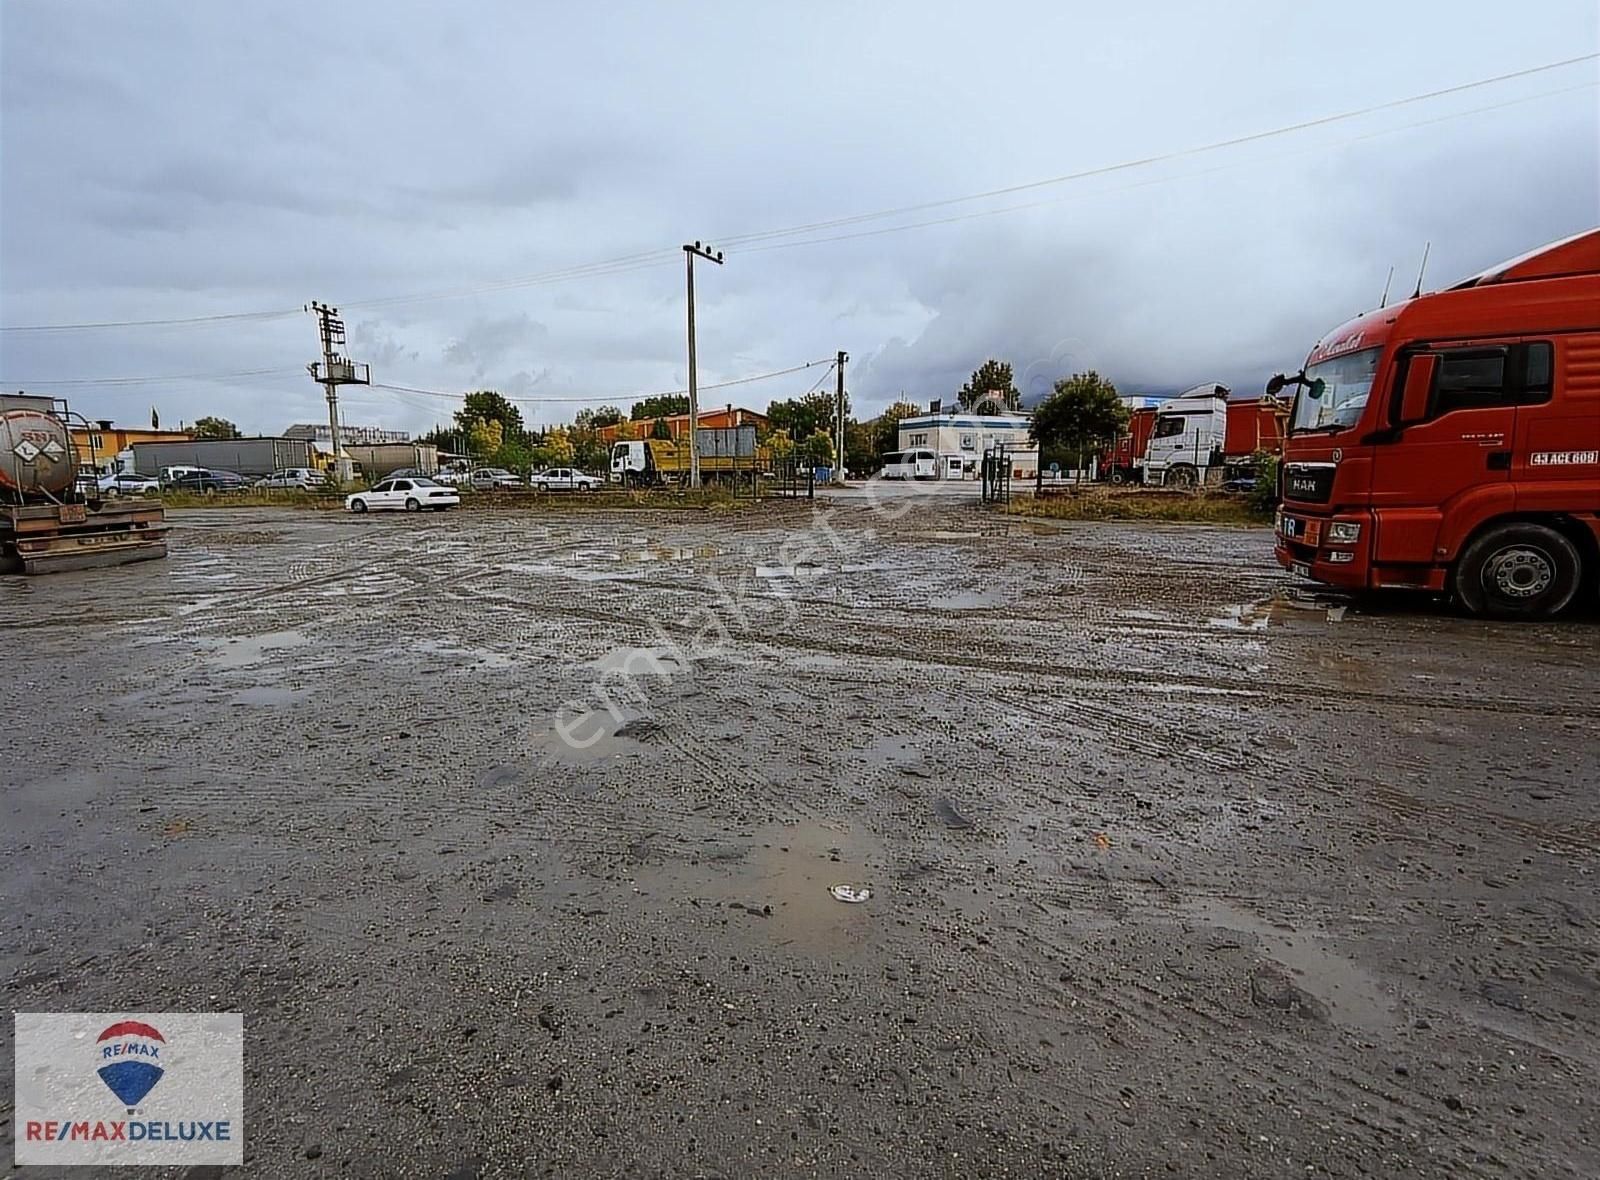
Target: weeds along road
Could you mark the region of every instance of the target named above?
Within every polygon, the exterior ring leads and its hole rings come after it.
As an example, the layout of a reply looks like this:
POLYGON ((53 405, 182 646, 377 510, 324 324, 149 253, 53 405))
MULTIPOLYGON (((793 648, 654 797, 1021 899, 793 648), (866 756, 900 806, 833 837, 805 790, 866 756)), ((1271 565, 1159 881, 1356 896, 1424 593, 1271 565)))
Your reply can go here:
POLYGON ((1592 1176, 1600 1172, 1598 1009, 1595 622, 1513 627, 1297 595, 1278 575, 1265 530, 1026 524, 951 500, 912 505, 898 518, 852 501, 720 512, 469 512, 421 518, 240 510, 178 513, 168 562, 0 585, 12 679, 1 745, 6 912, 0 976, 18 1010, 242 1010, 246 1021, 246 1158, 249 1175, 863 1176, 1592 1176), (859 905, 833 900, 841 882, 872 890, 859 905))

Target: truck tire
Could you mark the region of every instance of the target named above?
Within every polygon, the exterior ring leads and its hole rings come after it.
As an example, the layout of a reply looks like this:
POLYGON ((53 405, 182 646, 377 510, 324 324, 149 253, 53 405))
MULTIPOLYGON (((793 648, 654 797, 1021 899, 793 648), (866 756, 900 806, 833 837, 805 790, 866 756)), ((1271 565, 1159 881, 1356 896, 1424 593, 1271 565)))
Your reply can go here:
POLYGON ((1577 547, 1557 530, 1533 522, 1512 522, 1493 526, 1471 541, 1459 558, 1452 576, 1452 590, 1465 608, 1474 615, 1505 619, 1533 619, 1554 617, 1571 604, 1582 581, 1582 563, 1577 547))
POLYGON ((1127 482, 1125 471, 1121 468, 1117 467, 1113 467, 1110 472, 1109 477, 1109 482, 1114 485, 1121 485, 1127 482))
POLYGON ((1192 466, 1185 464, 1179 464, 1169 469, 1166 476, 1166 483, 1172 486, 1185 489, 1191 489, 1197 486, 1199 479, 1196 469, 1192 466))

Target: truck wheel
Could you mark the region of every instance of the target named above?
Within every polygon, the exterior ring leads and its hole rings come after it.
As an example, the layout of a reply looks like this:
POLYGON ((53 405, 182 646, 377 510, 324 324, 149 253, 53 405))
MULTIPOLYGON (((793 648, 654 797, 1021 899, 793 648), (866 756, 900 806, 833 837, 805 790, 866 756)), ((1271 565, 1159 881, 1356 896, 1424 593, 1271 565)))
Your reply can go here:
POLYGON ((1187 489, 1191 489, 1198 485, 1198 474, 1195 468, 1186 464, 1175 466, 1169 470, 1165 481, 1172 486, 1187 489))
POLYGON ((1537 523, 1519 522, 1494 526, 1468 544, 1458 561, 1451 582, 1456 596, 1472 614, 1505 619, 1550 618, 1564 610, 1574 599, 1581 581, 1581 560, 1575 545, 1555 529, 1537 523))
POLYGON ((1126 475, 1122 468, 1112 468, 1109 477, 1109 482, 1114 485, 1123 485, 1126 481, 1126 475))

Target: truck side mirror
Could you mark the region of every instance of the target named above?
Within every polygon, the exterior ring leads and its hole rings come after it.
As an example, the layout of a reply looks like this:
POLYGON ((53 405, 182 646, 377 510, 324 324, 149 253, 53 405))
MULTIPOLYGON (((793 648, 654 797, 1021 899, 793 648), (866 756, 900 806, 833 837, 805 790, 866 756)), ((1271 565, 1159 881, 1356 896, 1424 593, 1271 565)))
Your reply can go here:
POLYGON ((1270 378, 1267 383, 1265 389, 1266 396, 1277 396, 1282 390, 1287 383, 1287 378, 1285 374, 1279 373, 1270 378))
POLYGON ((1424 421, 1428 415, 1432 392, 1438 368, 1439 356, 1433 353, 1422 353, 1410 357, 1405 373, 1398 424, 1406 425, 1424 421))

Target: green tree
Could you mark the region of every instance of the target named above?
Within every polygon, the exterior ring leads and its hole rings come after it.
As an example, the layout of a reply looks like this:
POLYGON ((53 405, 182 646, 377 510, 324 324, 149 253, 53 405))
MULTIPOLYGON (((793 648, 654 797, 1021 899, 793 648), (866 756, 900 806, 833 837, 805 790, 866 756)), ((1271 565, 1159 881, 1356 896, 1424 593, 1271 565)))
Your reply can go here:
POLYGON ((575 424, 568 432, 568 437, 572 447, 572 464, 582 470, 591 473, 603 471, 607 465, 608 447, 594 427, 580 422, 575 424))
MULTIPOLYGON (((890 405, 875 421, 875 450, 877 456, 899 450, 899 424, 903 418, 920 416, 924 412, 917 406, 908 402, 900 401, 890 405)), ((874 469, 879 465, 875 460, 873 465, 874 469)))
POLYGON ((1045 462, 1045 451, 1053 452, 1080 469, 1082 453, 1093 445, 1112 438, 1126 426, 1130 414, 1112 383, 1093 370, 1059 380, 1055 383, 1054 392, 1034 410, 1029 435, 1041 448, 1041 462, 1045 462))
POLYGON ((234 423, 221 417, 207 416, 199 419, 189 427, 189 432, 197 439, 234 439, 242 437, 234 423))
POLYGON ((689 405, 687 395, 668 394, 648 397, 631 405, 630 418, 634 421, 688 413, 689 405))
MULTIPOLYGON (((800 398, 771 402, 767 412, 771 430, 786 430, 791 439, 808 439, 818 431, 831 432, 835 418, 835 394, 819 390, 807 394, 800 398)), ((845 411, 848 415, 848 398, 845 411)))
MULTIPOLYGON (((623 420, 625 416, 619 408, 613 405, 604 405, 594 409, 583 411, 589 415, 589 423, 597 427, 613 425, 623 420)), ((637 418, 637 413, 632 417, 637 418)))
MULTIPOLYGON (((470 433, 475 423, 493 422, 499 424, 501 441, 527 445, 527 432, 519 409, 497 391, 481 390, 465 394, 463 407, 454 414, 457 429, 470 433)), ((490 450, 498 450, 499 443, 490 450)))
POLYGON ((987 408, 998 411, 1015 410, 1020 403, 1020 394, 1014 384, 1012 364, 988 358, 957 394, 961 408, 971 411, 981 411, 987 408))
POLYGON ((664 418, 656 418, 651 429, 650 438, 660 440, 670 440, 672 436, 670 426, 664 418))
POLYGON ((848 419, 846 425, 845 466, 851 473, 864 474, 878 470, 881 453, 878 448, 875 422, 859 422, 854 419, 848 419))
POLYGON ((813 466, 823 467, 832 465, 834 453, 833 440, 824 431, 817 431, 807 438, 800 449, 805 460, 813 466))

